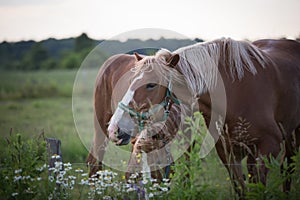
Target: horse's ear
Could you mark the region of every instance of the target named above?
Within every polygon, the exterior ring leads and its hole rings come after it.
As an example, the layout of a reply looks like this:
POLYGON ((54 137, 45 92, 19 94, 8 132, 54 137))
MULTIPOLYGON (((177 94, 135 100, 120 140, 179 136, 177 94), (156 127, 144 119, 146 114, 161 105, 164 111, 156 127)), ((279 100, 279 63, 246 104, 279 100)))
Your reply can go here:
POLYGON ((173 55, 169 58, 167 62, 168 64, 168 66, 173 67, 174 67, 178 64, 180 57, 178 54, 175 54, 173 55))
POLYGON ((134 54, 136 58, 137 61, 139 61, 143 59, 144 58, 137 53, 135 51, 134 54))

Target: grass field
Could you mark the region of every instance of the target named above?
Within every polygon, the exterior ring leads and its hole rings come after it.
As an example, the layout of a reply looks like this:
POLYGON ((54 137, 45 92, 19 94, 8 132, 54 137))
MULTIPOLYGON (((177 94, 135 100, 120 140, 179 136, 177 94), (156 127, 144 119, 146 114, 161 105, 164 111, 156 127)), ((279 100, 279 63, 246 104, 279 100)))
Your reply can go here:
MULTIPOLYGON (((84 162, 87 154, 87 151, 82 144, 77 134, 73 119, 72 108, 72 91, 74 79, 75 79, 76 71, 48 71, 26 72, 10 72, 0 71, 0 78, 1 81, 0 88, 1 93, 0 98, 0 129, 2 138, 8 136, 11 130, 15 133, 21 133, 26 138, 35 137, 43 131, 46 137, 52 137, 60 139, 62 142, 62 151, 65 161, 74 162, 84 162)), ((4 147, 1 145, 0 150, 4 147)))

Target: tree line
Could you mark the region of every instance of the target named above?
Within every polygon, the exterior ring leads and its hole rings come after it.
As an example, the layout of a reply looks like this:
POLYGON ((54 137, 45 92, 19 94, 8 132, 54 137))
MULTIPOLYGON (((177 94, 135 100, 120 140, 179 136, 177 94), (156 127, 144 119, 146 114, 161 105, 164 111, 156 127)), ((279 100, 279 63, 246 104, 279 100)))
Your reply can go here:
MULTIPOLYGON (((137 39, 130 39, 124 42, 116 40, 102 41, 104 40, 96 40, 89 38, 86 33, 82 33, 79 37, 63 39, 59 40, 52 38, 38 42, 32 41, 24 41, 11 43, 9 42, 4 42, 0 43, 0 70, 40 70, 63 69, 74 69, 79 68, 81 64, 86 57, 96 46, 100 44, 101 48, 97 48, 97 52, 90 55, 89 60, 92 66, 99 68, 97 64, 102 63, 110 56, 121 52, 130 54, 137 52, 146 55, 154 54, 158 49, 155 47, 165 48, 173 51, 181 47, 193 44, 197 42, 203 42, 203 40, 198 38, 193 40, 187 39, 169 39, 161 38, 157 40, 150 39, 145 41, 137 39), (141 47, 138 50, 137 47, 141 47)), ((300 41, 300 34, 297 40, 300 41)))
POLYGON ((97 49, 97 53, 93 55, 92 60, 97 60, 97 64, 103 62, 111 55, 122 52, 125 53, 129 53, 138 52, 142 54, 153 54, 157 49, 151 47, 158 47, 166 48, 172 51, 178 48, 203 40, 199 39, 193 40, 166 39, 162 38, 158 40, 153 40, 151 39, 144 41, 137 39, 130 39, 125 42, 117 41, 108 41, 90 39, 86 33, 82 33, 79 37, 57 40, 52 38, 38 42, 32 41, 24 41, 11 43, 9 42, 2 42, 0 45, 0 70, 40 70, 63 69, 78 69, 85 58, 96 46, 102 42, 106 42, 103 48, 97 49), (145 49, 137 49, 134 47, 149 47, 145 49), (128 49, 133 50, 128 52, 128 49))
POLYGON ((100 42, 89 38, 84 32, 83 34, 75 38, 64 39, 62 40, 58 40, 51 38, 40 42, 30 41, 26 41, 18 42, 14 43, 4 42, 0 44, 0 69, 9 70, 38 70, 43 69, 47 70, 60 68, 61 69, 71 69, 78 68, 81 62, 87 54, 90 51, 100 42))

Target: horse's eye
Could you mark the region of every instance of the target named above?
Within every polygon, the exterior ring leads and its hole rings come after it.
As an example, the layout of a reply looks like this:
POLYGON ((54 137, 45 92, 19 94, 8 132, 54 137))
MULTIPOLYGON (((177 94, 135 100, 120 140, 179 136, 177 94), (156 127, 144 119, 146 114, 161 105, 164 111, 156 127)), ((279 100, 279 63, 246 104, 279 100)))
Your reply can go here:
POLYGON ((146 85, 146 89, 152 89, 156 87, 158 85, 154 83, 150 83, 146 85))

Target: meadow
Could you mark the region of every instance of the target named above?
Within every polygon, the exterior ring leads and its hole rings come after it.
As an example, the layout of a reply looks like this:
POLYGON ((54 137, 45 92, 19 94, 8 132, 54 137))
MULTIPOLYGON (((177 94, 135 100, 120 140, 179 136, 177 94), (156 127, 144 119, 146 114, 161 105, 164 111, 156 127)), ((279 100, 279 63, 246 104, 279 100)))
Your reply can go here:
MULTIPOLYGON (((62 151, 64 156, 64 160, 70 162, 84 162, 87 154, 87 151, 82 144, 77 134, 73 119, 72 108, 72 92, 73 84, 76 74, 76 70, 56 70, 52 71, 34 71, 30 72, 14 71, 0 71, 0 78, 1 82, 0 89, 0 121, 1 139, 8 136, 10 132, 22 134, 23 138, 28 138, 37 137, 40 133, 44 132, 45 137, 61 139, 62 143, 62 151)), ((1 144, 0 151, 2 150, 3 146, 1 144)))
MULTIPOLYGON (((144 199, 146 193, 148 198, 163 199, 238 199, 231 185, 229 176, 225 168, 221 163, 214 149, 205 159, 199 159, 200 145, 194 145, 190 153, 190 161, 186 161, 183 156, 175 165, 171 183, 156 184, 149 180, 143 180, 142 184, 133 177, 131 185, 124 181, 124 172, 118 172, 108 168, 101 175, 107 182, 97 182, 99 179, 90 179, 85 175, 89 172, 84 163, 88 152, 79 137, 75 128, 72 111, 72 89, 76 74, 76 70, 55 70, 51 71, 22 72, 18 71, 0 71, 0 129, 1 133, 0 144, 0 168, 1 172, 0 183, 0 199, 42 199, 52 197, 52 199, 92 199, 144 199), (47 162, 46 151, 43 146, 44 142, 38 139, 41 132, 45 137, 61 139, 62 147, 63 163, 56 163, 65 166, 65 172, 48 176, 48 169, 44 166, 47 162), (64 188, 62 192, 56 190, 57 183, 64 188)), ((279 159, 272 159, 266 164, 270 170, 270 174, 267 185, 247 183, 249 190, 247 194, 247 199, 298 199, 300 188, 300 152, 294 159, 293 169, 296 172, 292 175, 280 175, 281 168, 279 159), (288 177, 294 181, 290 196, 280 190, 280 186, 288 177)), ((200 144, 202 139, 200 134, 194 138, 200 144)), ((190 121, 192 128, 195 124, 190 121)))

